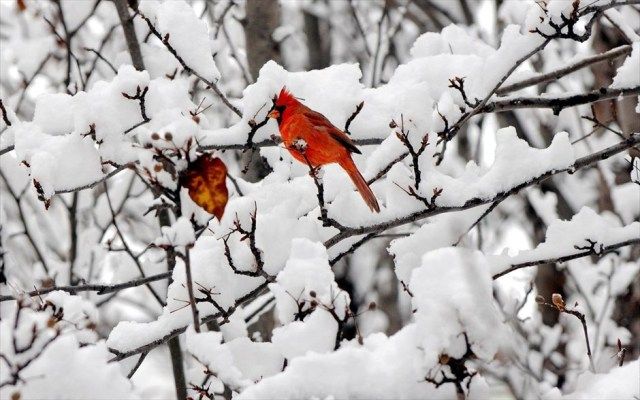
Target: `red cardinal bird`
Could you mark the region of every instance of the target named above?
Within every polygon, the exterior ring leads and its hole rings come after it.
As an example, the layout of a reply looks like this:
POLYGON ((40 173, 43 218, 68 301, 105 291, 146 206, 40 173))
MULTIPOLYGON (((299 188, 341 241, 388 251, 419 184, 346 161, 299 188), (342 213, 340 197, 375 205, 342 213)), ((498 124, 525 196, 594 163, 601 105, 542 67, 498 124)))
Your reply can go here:
POLYGON ((276 119, 278 123, 280 132, 286 147, 294 158, 313 167, 318 167, 326 164, 337 163, 347 172, 359 192, 372 211, 379 212, 380 208, 376 198, 357 168, 351 157, 351 153, 361 154, 350 137, 332 124, 326 117, 302 104, 289 92, 284 87, 275 101, 273 109, 269 112, 268 117, 276 119))

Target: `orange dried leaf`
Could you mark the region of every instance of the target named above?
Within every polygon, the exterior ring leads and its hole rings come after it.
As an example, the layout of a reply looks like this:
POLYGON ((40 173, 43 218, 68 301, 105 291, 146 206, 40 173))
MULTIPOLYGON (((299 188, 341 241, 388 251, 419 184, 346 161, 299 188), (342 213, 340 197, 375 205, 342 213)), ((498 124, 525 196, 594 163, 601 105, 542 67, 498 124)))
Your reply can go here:
POLYGON ((227 168, 221 160, 208 154, 203 154, 190 164, 188 168, 183 174, 181 180, 182 185, 188 189, 190 197, 194 202, 211 214, 215 215, 219 220, 222 218, 228 198, 228 191, 226 185, 227 168))

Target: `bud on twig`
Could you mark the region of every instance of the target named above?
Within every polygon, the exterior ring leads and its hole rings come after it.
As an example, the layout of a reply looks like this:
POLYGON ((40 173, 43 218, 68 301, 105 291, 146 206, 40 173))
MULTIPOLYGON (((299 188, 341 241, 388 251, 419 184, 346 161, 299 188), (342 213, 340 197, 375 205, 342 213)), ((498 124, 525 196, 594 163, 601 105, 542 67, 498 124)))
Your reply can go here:
POLYGON ((565 303, 561 295, 557 293, 554 293, 552 296, 552 302, 555 307, 560 311, 563 311, 565 308, 565 303))

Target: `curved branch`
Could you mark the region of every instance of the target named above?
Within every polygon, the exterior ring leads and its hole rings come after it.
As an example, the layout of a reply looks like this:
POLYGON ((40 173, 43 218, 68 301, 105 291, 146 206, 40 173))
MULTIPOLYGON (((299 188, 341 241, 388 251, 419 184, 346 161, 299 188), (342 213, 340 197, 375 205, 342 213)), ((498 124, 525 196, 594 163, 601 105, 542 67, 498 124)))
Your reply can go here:
POLYGON ((117 167, 112 171, 105 175, 101 178, 97 180, 82 186, 74 188, 57 190, 54 194, 70 193, 92 188, 116 175, 120 172, 130 167, 130 164, 126 164, 117 167))
POLYGON ((566 95, 554 97, 542 97, 538 96, 532 97, 521 97, 498 100, 485 104, 479 112, 486 113, 501 112, 524 108, 548 108, 553 110, 556 115, 564 108, 586 104, 595 103, 613 98, 631 96, 640 94, 640 86, 628 88, 603 88, 584 93, 566 95))
MULTIPOLYGON (((25 293, 26 296, 31 297, 39 296, 45 294, 55 291, 63 291, 72 294, 76 294, 80 292, 93 291, 100 295, 117 292, 122 290, 147 284, 152 282, 171 278, 172 272, 168 271, 159 274, 148 276, 117 284, 110 285, 102 284, 95 284, 60 286, 55 286, 38 289, 25 293)), ((0 296, 0 302, 11 300, 18 300, 19 296, 2 295, 4 296, 0 296)))
POLYGON ((323 243, 328 249, 348 237, 359 235, 363 235, 375 232, 380 232, 429 217, 445 213, 465 210, 468 209, 502 200, 518 192, 524 188, 541 182, 554 175, 562 173, 573 173, 579 169, 583 168, 610 157, 640 143, 640 134, 634 134, 627 139, 601 151, 592 154, 579 159, 570 167, 558 170, 550 170, 534 178, 519 184, 508 190, 503 191, 490 198, 473 198, 467 201, 462 206, 448 206, 438 207, 417 211, 402 217, 388 221, 367 226, 355 227, 347 227, 323 243))
POLYGON ((634 238, 636 239, 631 239, 599 248, 592 247, 584 251, 560 257, 555 258, 535 260, 516 264, 511 264, 510 267, 492 276, 492 279, 497 279, 509 273, 522 268, 539 265, 546 264, 560 263, 583 257, 595 255, 599 258, 620 248, 636 244, 640 244, 640 238, 634 238))
POLYGON ((531 77, 502 87, 496 91, 496 95, 502 95, 538 84, 558 79, 564 76, 590 65, 609 60, 614 59, 623 55, 631 54, 632 46, 628 45, 624 45, 615 48, 603 53, 590 56, 562 68, 542 74, 538 74, 531 77))

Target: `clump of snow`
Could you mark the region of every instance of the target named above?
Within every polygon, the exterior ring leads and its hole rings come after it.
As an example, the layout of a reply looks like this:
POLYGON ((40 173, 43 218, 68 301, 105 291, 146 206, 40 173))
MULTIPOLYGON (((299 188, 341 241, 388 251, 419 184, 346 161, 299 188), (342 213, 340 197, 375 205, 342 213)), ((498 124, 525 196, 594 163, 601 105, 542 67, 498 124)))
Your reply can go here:
POLYGON ((225 382, 234 385, 239 385, 244 384, 241 371, 234 365, 234 358, 228 346, 222 345, 222 334, 219 332, 208 332, 196 333, 191 325, 187 330, 185 336, 186 350, 192 354, 197 355, 199 361, 205 365, 212 372, 219 378, 225 382))
MULTIPOLYGON (((639 175, 635 180, 613 187, 612 190, 611 197, 615 206, 615 210, 619 213, 625 223, 629 223, 640 219, 640 179, 639 175)), ((634 158, 635 165, 636 176, 639 172, 640 168, 640 163, 638 158, 634 158)))
POLYGON ((610 87, 618 89, 635 87, 640 85, 640 42, 634 42, 632 45, 632 52, 625 60, 622 66, 619 67, 610 87))
POLYGON ((233 356, 234 364, 240 371, 243 377, 249 381, 254 382, 275 374, 281 371, 284 364, 284 359, 272 343, 266 342, 252 342, 248 337, 242 337, 233 340, 225 344, 233 356))
POLYGON ((101 161, 99 155, 95 150, 93 141, 89 138, 84 138, 78 134, 53 136, 43 133, 39 126, 34 123, 16 123, 14 129, 16 137, 15 149, 19 159, 27 162, 30 167, 31 178, 38 181, 42 186, 45 197, 49 198, 53 196, 55 191, 69 189, 91 183, 99 179, 103 176, 101 161))
POLYGON ((619 220, 600 215, 588 207, 584 207, 568 221, 556 220, 548 227, 544 242, 538 245, 535 249, 523 251, 512 257, 501 255, 491 257, 492 273, 496 274, 502 271, 510 265, 539 260, 552 259, 567 255, 567 249, 573 249, 577 253, 590 249, 592 245, 589 241, 593 241, 593 248, 597 254, 609 245, 640 238, 640 222, 636 221, 622 227, 619 220))
POLYGON ((34 117, 33 122, 41 128, 45 134, 58 135, 69 133, 74 129, 74 119, 72 107, 73 101, 73 97, 64 93, 53 93, 51 94, 44 94, 38 97, 36 101, 34 117))
MULTIPOLYGON (((335 352, 324 354, 310 353, 305 356, 293 359, 283 372, 272 377, 264 379, 255 385, 248 388, 240 394, 239 399, 269 399, 273 398, 286 399, 313 398, 369 398, 392 399, 404 398, 408 399, 433 398, 436 394, 434 386, 424 381, 424 376, 419 369, 420 352, 416 350, 416 341, 417 329, 415 324, 405 328, 389 338, 382 334, 376 334, 366 338, 362 347, 344 347, 335 352)), ((437 393, 441 398, 454 397, 456 393, 452 385, 449 389, 444 385, 437 393)))
POLYGON ((112 356, 102 340, 92 344, 96 336, 94 329, 87 326, 91 319, 97 320, 97 311, 94 305, 79 297, 60 292, 53 292, 41 299, 44 303, 36 308, 26 307, 21 309, 18 320, 16 311, 17 303, 13 303, 0 323, 0 352, 3 356, 3 363, 0 369, 0 398, 11 398, 17 391, 22 398, 58 398, 133 399, 139 398, 130 382, 123 374, 118 364, 107 362, 112 356), (23 366, 19 379, 15 384, 11 384, 13 366, 10 370, 8 363, 14 366, 23 366), (92 331, 94 339, 89 340, 87 331, 92 331))
POLYGON ((434 169, 427 171, 424 177, 425 185, 421 185, 421 190, 427 198, 431 196, 434 188, 444 188, 443 192, 437 200, 438 205, 460 206, 469 200, 476 198, 482 199, 493 198, 498 194, 509 190, 516 186, 549 172, 565 169, 573 165, 575 161, 574 151, 566 132, 557 133, 547 149, 537 149, 532 147, 525 141, 517 137, 515 128, 509 127, 498 130, 496 137, 496 146, 494 162, 488 170, 482 171, 475 163, 470 162, 461 176, 454 178, 434 169))
POLYGON ((344 317, 344 312, 349 300, 347 294, 339 289, 335 283, 333 273, 328 263, 328 258, 326 250, 322 244, 312 242, 306 239, 293 239, 290 256, 283 270, 277 275, 276 282, 268 286, 276 297, 276 308, 278 319, 283 323, 292 322, 298 310, 298 303, 304 302, 308 304, 314 301, 320 304, 335 305, 339 317, 344 317))
POLYGON ((305 354, 310 351, 318 353, 325 353, 334 349, 335 338, 338 330, 338 325, 334 318, 326 311, 322 309, 316 309, 303 321, 294 321, 281 327, 278 327, 273 330, 272 342, 283 356, 289 360, 305 354))
MULTIPOLYGON (((189 297, 187 292, 185 267, 182 259, 178 258, 172 276, 173 281, 169 287, 167 295, 167 303, 157 320, 149 322, 122 321, 111 331, 106 344, 114 350, 123 351, 128 351, 151 341, 156 340, 174 332, 184 330, 192 320, 191 310, 185 304, 189 297)), ((191 269, 195 293, 197 298, 204 298, 205 294, 198 290, 204 290, 221 307, 226 310, 235 305, 236 298, 245 294, 256 287, 255 279, 238 280, 233 272, 225 263, 224 252, 220 243, 212 237, 202 237, 190 252, 191 269)), ((201 318, 205 318, 220 311, 210 302, 197 302, 201 318)))
POLYGON ((168 227, 162 227, 162 236, 155 241, 155 245, 162 247, 163 246, 187 247, 193 245, 196 239, 194 230, 192 224, 186 217, 182 216, 177 219, 175 223, 168 227))
POLYGON ((501 346, 508 346, 508 332, 503 324, 501 316, 494 304, 492 292, 492 280, 487 260, 481 252, 467 249, 450 247, 438 249, 427 253, 422 257, 422 266, 414 270, 411 276, 410 289, 413 293, 412 302, 418 329, 430 333, 425 335, 421 341, 421 348, 428 366, 436 363, 440 354, 444 353, 454 357, 461 357, 466 351, 462 335, 466 333, 473 352, 483 360, 490 361, 501 346), (437 325, 437 331, 432 331, 437 325))
POLYGON ((168 35, 167 40, 184 61, 188 67, 207 80, 215 82, 220 78, 220 74, 214 62, 208 35, 207 23, 197 17, 192 7, 182 0, 163 2, 156 11, 156 16, 158 24, 158 29, 162 35, 168 35))
POLYGON ((565 399, 578 400, 607 399, 640 398, 640 386, 638 383, 638 376, 640 376, 640 360, 635 360, 627 363, 623 366, 614 369, 605 374, 595 374, 588 371, 584 372, 578 379, 574 390, 564 395, 556 388, 544 394, 543 398, 547 400, 558 400, 565 399))
POLYGON ((453 245, 460 239, 489 206, 483 206, 464 211, 457 213, 445 214, 433 217, 430 221, 419 228, 408 237, 396 239, 392 241, 388 249, 389 253, 394 256, 395 271, 398 279, 405 283, 409 282, 412 270, 418 267, 422 264, 422 258, 424 254, 436 249, 453 245))
POLYGON ((23 372, 27 376, 39 377, 35 379, 29 379, 27 384, 21 383, 15 386, 6 386, 0 389, 0 398, 10 398, 12 393, 19 392, 22 398, 61 398, 124 399, 136 399, 140 398, 135 392, 131 382, 125 377, 117 364, 108 362, 112 355, 103 343, 81 347, 73 336, 66 336, 58 339, 45 349, 41 356, 23 372))

